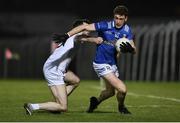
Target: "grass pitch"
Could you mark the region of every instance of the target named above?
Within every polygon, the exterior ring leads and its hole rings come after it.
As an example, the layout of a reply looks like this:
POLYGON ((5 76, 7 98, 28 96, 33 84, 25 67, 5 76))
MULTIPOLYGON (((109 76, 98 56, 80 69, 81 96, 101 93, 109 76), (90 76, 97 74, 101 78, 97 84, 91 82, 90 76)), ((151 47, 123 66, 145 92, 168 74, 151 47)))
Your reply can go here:
POLYGON ((133 115, 123 115, 118 113, 117 106, 117 102, 115 96, 105 101, 96 109, 94 113, 89 114, 85 112, 89 104, 89 97, 94 96, 98 96, 101 90, 100 86, 99 81, 81 81, 80 85, 70 96, 68 100, 68 112, 59 114, 53 114, 49 112, 40 111, 36 112, 31 116, 27 116, 23 107, 24 102, 33 102, 31 103, 49 101, 53 99, 49 90, 46 84, 45 80, 0 80, 0 121, 9 122, 13 121, 22 122, 85 122, 132 122, 130 121, 139 122, 152 122, 156 121, 157 122, 162 121, 160 122, 170 121, 168 122, 180 121, 180 82, 137 82, 127 81, 126 84, 128 89, 128 93, 126 97, 126 105, 133 115))

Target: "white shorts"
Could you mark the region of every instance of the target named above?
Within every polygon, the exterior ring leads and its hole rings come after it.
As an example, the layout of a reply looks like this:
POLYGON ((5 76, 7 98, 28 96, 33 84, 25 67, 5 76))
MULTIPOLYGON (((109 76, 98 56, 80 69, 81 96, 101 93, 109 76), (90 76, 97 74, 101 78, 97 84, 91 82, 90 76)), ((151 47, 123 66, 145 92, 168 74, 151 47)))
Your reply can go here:
POLYGON ((66 74, 61 71, 57 71, 57 68, 55 67, 48 70, 47 68, 46 70, 44 66, 43 73, 44 71, 44 76, 48 83, 48 86, 52 86, 57 85, 65 84, 64 79, 65 75, 66 74))
POLYGON ((119 73, 116 65, 102 64, 98 64, 93 62, 93 67, 95 71, 99 77, 103 76, 109 73, 113 73, 117 76, 115 77, 119 77, 119 73))

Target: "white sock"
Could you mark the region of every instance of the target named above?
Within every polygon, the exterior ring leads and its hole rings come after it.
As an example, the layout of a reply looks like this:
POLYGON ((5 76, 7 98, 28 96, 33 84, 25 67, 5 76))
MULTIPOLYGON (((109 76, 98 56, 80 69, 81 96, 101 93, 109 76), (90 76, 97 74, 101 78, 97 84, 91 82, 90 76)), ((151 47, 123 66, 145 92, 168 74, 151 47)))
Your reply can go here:
POLYGON ((39 108, 39 104, 31 104, 32 110, 38 110, 39 108))

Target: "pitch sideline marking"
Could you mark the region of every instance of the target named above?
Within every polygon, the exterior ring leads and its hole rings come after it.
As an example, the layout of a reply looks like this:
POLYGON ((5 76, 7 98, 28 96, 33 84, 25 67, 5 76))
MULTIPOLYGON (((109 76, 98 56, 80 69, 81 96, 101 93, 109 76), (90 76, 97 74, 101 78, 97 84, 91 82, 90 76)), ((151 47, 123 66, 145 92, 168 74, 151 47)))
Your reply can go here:
MULTIPOLYGON (((173 105, 127 105, 127 107, 136 108, 167 108, 171 107, 172 109, 173 105)), ((113 108, 110 106, 106 106, 108 105, 104 106, 104 108, 113 108)))
MULTIPOLYGON (((139 97, 144 97, 156 99, 166 100, 180 103, 180 99, 174 98, 164 97, 152 95, 145 95, 137 94, 132 92, 128 92, 127 95, 129 95, 139 97)), ((100 87, 96 87, 94 86, 93 88, 101 90, 99 89, 103 89, 100 87)))
POLYGON ((129 92, 126 94, 133 96, 141 97, 139 96, 144 97, 146 97, 155 99, 159 99, 171 101, 178 102, 180 103, 180 99, 174 98, 164 97, 152 95, 142 95, 131 92, 129 92))

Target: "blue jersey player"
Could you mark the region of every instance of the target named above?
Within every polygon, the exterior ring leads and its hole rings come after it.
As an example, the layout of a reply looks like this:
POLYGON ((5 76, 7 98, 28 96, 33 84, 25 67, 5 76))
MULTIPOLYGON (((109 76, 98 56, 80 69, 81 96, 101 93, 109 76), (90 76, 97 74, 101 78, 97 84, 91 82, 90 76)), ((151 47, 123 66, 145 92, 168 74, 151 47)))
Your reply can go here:
POLYGON ((98 98, 96 97, 91 97, 90 99, 90 103, 89 107, 87 111, 89 113, 93 112, 101 102, 115 95, 115 90, 117 90, 117 94, 116 95, 118 103, 118 109, 120 113, 125 114, 130 114, 130 113, 124 103, 125 98, 127 91, 126 86, 123 81, 118 78, 119 75, 117 67, 117 54, 118 54, 114 46, 109 44, 113 44, 115 40, 117 40, 120 38, 125 37, 129 39, 131 43, 124 43, 120 46, 122 54, 123 53, 127 53, 127 52, 131 53, 135 53, 136 52, 136 48, 133 41, 133 35, 131 31, 131 29, 126 23, 126 22, 128 18, 128 9, 124 6, 117 6, 114 10, 113 12, 114 16, 113 20, 109 21, 103 21, 83 26, 83 25, 73 29, 67 33, 59 36, 59 39, 62 41, 68 37, 73 35, 83 30, 93 31, 97 31, 100 37, 101 36, 106 43, 99 44, 97 45, 96 54, 94 59, 93 64, 94 69, 99 77, 103 78, 105 82, 105 90, 102 91, 98 98))

